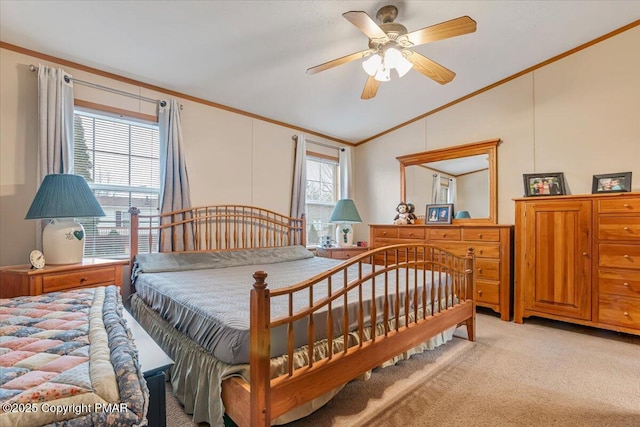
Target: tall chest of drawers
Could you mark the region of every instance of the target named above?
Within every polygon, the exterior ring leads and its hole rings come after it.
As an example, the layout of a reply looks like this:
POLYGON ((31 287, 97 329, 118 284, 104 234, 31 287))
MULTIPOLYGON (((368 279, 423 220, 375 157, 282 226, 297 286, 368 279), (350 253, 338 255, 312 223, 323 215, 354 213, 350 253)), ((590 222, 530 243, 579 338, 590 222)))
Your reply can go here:
POLYGON ((534 316, 550 318, 633 334, 640 334, 640 193, 615 193, 594 195, 546 197, 516 200, 516 245, 515 322, 522 323, 525 317, 534 316))
POLYGON ((512 246, 513 226, 507 225, 489 225, 370 225, 370 240, 372 248, 378 248, 387 245, 418 242, 436 245, 457 255, 464 255, 469 247, 473 247, 475 253, 476 305, 488 307, 500 314, 502 320, 510 320, 511 312, 512 278, 512 246))

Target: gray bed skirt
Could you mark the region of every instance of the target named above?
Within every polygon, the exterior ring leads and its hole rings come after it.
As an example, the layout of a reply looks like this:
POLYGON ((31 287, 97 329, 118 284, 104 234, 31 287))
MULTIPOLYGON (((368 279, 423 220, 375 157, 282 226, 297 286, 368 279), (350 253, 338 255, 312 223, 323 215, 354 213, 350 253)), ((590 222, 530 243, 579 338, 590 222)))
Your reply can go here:
MULTIPOLYGON (((249 380, 249 364, 230 365, 220 361, 181 332, 177 330, 143 302, 135 293, 131 298, 131 313, 141 325, 175 362, 171 370, 171 382, 173 393, 184 406, 186 412, 192 415, 193 422, 207 422, 213 427, 223 426, 224 409, 221 398, 221 385, 222 381, 233 376, 240 376, 249 380)), ((341 386, 283 415, 271 423, 275 425, 287 423, 308 415, 323 406, 341 390, 341 386)), ((382 367, 391 365, 408 358, 414 354, 433 349, 452 339, 456 328, 453 327, 387 362, 382 367)), ((271 368, 273 378, 286 372, 286 356, 271 359, 271 368)), ((302 348, 294 356, 294 367, 307 365, 307 352, 302 348)), ((320 358, 326 351, 326 346, 315 345, 315 357, 320 358)), ((348 346, 357 344, 358 340, 357 334, 350 334, 348 346)), ((342 340, 335 340, 333 344, 334 352, 342 350, 342 340)), ((369 378, 370 372, 359 377, 364 380, 369 378)))

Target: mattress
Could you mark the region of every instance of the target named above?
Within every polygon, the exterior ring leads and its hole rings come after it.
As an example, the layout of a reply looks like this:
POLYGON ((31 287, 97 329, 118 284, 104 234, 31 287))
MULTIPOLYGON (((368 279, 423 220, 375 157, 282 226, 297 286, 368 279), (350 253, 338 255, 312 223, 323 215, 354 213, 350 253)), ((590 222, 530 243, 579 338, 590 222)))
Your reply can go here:
POLYGON ((112 286, 51 293, 37 296, 0 299, 0 399, 2 406, 0 417, 0 425, 39 426, 44 425, 87 426, 134 426, 145 425, 149 393, 137 359, 137 352, 121 314, 123 309, 118 287, 112 286))
MULTIPOLYGON (((281 248, 205 253, 146 254, 137 258, 132 273, 137 295, 150 307, 174 327, 192 339, 222 362, 229 364, 242 364, 249 362, 249 307, 253 273, 262 269, 268 273, 267 281, 269 289, 276 289, 296 284, 328 270, 342 261, 316 257, 303 247, 286 247, 281 248)), ((281 356, 287 352, 286 329, 284 325, 271 331, 271 357, 281 356)), ((333 304, 334 330, 336 336, 343 333, 342 317, 344 309, 341 298, 333 304)), ((285 297, 271 301, 271 319, 288 315, 288 302, 285 297)), ((314 318, 317 340, 326 338, 327 311, 317 313, 314 318)), ((296 347, 307 343, 307 320, 303 319, 294 324, 296 347)), ((309 296, 306 291, 295 295, 293 311, 309 307, 309 296)), ((350 323, 347 327, 352 330, 356 328, 358 303, 349 303, 347 307, 350 323)), ((383 313, 381 302, 386 291, 379 283, 375 288, 377 313, 383 313)), ((327 285, 315 285, 313 292, 314 302, 327 296, 327 285)), ((352 280, 358 277, 357 265, 348 271, 348 279, 352 280)), ((371 285, 368 281, 363 287, 363 294, 373 296, 371 285)), ((372 298, 363 305, 365 318, 369 315, 372 298)), ((357 289, 349 294, 349 301, 357 301, 357 289)), ((389 283, 395 283, 395 273, 389 273, 389 283)), ((405 292, 401 290, 396 297, 404 300, 405 292)), ((342 284, 342 274, 332 282, 342 284)), ((402 276, 397 280, 403 284, 406 278, 402 276)), ((390 315, 394 315, 393 302, 390 315)), ((419 277, 417 282, 422 283, 423 278, 419 277)), ((389 288, 391 295, 396 291, 389 288)), ((410 290, 410 300, 414 290, 410 290)), ((413 283, 412 275, 408 280, 413 283)), ((432 288, 428 285, 429 294, 432 288)))

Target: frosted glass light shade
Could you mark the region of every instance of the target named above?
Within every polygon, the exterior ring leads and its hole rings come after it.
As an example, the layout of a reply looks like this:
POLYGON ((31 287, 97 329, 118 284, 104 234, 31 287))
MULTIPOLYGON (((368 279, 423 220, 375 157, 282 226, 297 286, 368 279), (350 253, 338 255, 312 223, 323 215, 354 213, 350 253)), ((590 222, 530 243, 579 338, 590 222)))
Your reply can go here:
POLYGON ((382 66, 378 71, 374 77, 377 81, 385 82, 390 80, 390 74, 389 69, 382 66))
POLYGON ((380 55, 375 54, 362 62, 362 66, 366 73, 371 76, 375 76, 382 63, 382 59, 380 55))
POLYGON ((412 69, 413 65, 410 61, 408 61, 405 57, 401 55, 400 59, 395 67, 399 77, 402 77, 412 69))

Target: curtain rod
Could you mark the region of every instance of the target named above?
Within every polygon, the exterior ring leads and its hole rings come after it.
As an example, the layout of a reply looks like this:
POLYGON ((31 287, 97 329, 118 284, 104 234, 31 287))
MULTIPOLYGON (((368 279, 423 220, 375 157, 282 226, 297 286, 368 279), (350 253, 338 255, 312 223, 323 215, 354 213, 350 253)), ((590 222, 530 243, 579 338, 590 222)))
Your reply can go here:
MULTIPOLYGON (((64 79, 68 84, 71 80, 76 83, 90 87, 125 96, 141 100, 152 103, 158 104, 162 107, 166 107, 166 101, 157 99, 150 98, 138 95, 112 88, 85 81, 70 77, 65 74, 64 79)), ((31 64, 28 69, 33 72, 37 71, 39 68, 31 64)))
MULTIPOLYGON (((340 151, 344 151, 346 149, 343 147, 339 147, 332 145, 319 142, 307 139, 306 141, 312 144, 338 150, 340 151)), ((298 139, 298 135, 293 135, 292 138, 295 141, 299 140, 298 139)))

